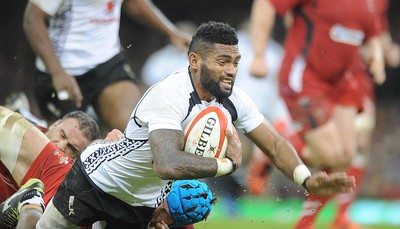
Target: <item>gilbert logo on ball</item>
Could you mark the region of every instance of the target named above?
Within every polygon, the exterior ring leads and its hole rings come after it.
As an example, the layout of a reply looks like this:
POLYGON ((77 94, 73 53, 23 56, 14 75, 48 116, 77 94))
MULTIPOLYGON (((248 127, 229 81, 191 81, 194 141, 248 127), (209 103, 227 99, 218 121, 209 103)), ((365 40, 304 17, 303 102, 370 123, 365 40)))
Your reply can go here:
POLYGON ((191 120, 187 126, 184 131, 185 135, 184 151, 195 154, 201 156, 207 157, 222 158, 226 156, 226 151, 228 143, 226 135, 226 129, 229 123, 229 119, 221 109, 217 107, 207 107, 191 120))

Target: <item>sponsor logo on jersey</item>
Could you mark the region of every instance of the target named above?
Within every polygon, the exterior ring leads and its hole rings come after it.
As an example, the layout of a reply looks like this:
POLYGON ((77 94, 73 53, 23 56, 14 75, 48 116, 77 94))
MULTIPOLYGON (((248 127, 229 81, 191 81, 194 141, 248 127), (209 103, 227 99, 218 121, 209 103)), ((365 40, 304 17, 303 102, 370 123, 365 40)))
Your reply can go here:
POLYGON ((113 0, 111 0, 106 3, 106 8, 107 12, 110 12, 114 9, 115 5, 115 1, 113 0))
POLYGON ((64 153, 57 150, 56 150, 52 153, 59 158, 59 164, 69 164, 70 162, 70 157, 68 156, 64 153))
POLYGON ((330 34, 329 34, 331 39, 336 42, 355 46, 361 46, 365 37, 365 33, 363 31, 346 27, 340 24, 336 24, 332 26, 330 30, 330 34))

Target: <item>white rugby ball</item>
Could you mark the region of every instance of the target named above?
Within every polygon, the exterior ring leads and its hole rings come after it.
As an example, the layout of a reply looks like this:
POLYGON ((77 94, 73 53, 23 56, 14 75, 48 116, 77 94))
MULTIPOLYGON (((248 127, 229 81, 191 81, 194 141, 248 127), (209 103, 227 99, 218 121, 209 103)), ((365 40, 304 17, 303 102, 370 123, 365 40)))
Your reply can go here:
POLYGON ((220 108, 216 107, 207 107, 191 120, 187 126, 184 131, 185 135, 184 144, 184 151, 195 154, 200 156, 218 158, 222 158, 226 156, 226 152, 228 143, 225 131, 229 124, 229 119, 220 108))

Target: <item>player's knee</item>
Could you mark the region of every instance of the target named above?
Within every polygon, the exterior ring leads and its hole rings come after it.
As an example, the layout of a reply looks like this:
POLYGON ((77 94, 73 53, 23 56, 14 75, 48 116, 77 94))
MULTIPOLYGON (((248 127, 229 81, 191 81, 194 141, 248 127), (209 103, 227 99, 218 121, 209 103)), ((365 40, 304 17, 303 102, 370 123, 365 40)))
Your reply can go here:
POLYGON ((0 128, 15 133, 12 131, 16 131, 24 133, 30 128, 34 125, 32 124, 26 120, 23 116, 16 112, 14 112, 5 108, 1 106, 0 107, 0 128))
POLYGON ((13 170, 18 158, 18 154, 21 148, 23 138, 27 130, 28 130, 34 126, 22 116, 19 114, 3 107, 0 107, 0 150, 1 160, 4 165, 11 171, 13 170))

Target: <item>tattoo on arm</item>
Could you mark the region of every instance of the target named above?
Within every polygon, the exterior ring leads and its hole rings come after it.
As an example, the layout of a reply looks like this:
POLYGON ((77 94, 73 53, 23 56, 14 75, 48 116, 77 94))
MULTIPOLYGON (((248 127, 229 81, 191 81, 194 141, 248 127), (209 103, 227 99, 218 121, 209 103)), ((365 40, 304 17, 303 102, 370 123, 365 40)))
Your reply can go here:
POLYGON ((155 168, 160 177, 164 179, 194 179, 210 177, 214 177, 217 171, 217 164, 215 159, 211 158, 207 158, 182 151, 184 143, 184 136, 182 131, 178 130, 155 130, 150 133, 150 143, 153 155, 153 159, 155 168))

